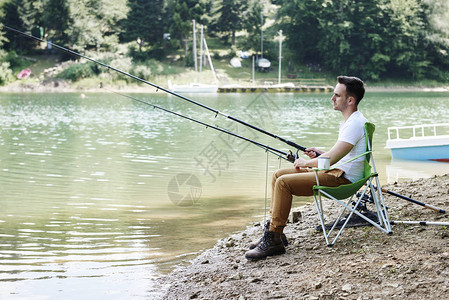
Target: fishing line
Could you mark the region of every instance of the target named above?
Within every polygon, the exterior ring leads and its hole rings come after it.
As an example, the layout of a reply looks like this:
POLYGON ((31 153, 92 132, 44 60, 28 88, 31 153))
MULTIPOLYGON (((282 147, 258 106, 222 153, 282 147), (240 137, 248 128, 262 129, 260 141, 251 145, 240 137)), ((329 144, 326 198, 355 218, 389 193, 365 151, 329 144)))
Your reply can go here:
MULTIPOLYGON (((193 100, 169 90, 150 82, 129 73, 113 67, 104 63, 91 58, 69 49, 58 45, 46 40, 42 39, 5 25, 2 26, 9 30, 34 40, 45 43, 49 44, 58 49, 77 57, 83 58, 97 64, 126 76, 130 77, 136 80, 160 90, 196 105, 215 113, 215 116, 220 115, 231 120, 239 123, 243 125, 286 143, 286 144, 295 148, 299 151, 299 150, 304 152, 306 151, 306 147, 301 146, 293 142, 278 136, 265 130, 233 117, 203 104, 193 100)), ((317 152, 315 156, 320 156, 317 152)))
POLYGON ((265 186, 265 201, 264 206, 265 204, 264 211, 264 224, 266 224, 267 214, 267 198, 268 180, 268 153, 267 151, 266 158, 266 169, 265 176, 266 174, 265 186))
POLYGON ((294 158, 287 153, 277 149, 261 143, 252 140, 234 133, 226 129, 200 121, 184 115, 167 109, 148 102, 142 100, 135 97, 117 92, 103 87, 106 90, 112 93, 125 97, 143 104, 148 105, 152 107, 177 116, 199 124, 206 126, 206 128, 211 128, 216 130, 249 142, 263 149, 268 153, 268 152, 280 158, 282 158, 291 162, 294 158), (285 156, 278 155, 280 154, 285 156))

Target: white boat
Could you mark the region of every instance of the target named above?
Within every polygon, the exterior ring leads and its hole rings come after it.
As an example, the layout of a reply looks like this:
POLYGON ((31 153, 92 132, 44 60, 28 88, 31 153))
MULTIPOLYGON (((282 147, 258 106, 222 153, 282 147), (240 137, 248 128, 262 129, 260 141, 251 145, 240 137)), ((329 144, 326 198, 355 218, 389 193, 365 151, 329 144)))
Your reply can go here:
POLYGON ((218 89, 218 85, 212 85, 197 83, 193 83, 185 85, 172 85, 169 81, 169 89, 174 92, 179 93, 216 93, 218 89))
MULTIPOLYGON (((168 82, 168 89, 176 93, 217 93, 218 89, 218 84, 214 84, 192 83, 184 85, 180 85, 172 84, 170 80, 168 82)), ((203 50, 204 45, 205 50, 209 63, 215 82, 219 83, 218 82, 214 67, 213 66, 206 40, 203 36, 203 29, 201 29, 201 36, 200 40, 201 42, 200 47, 201 45, 200 56, 200 71, 201 73, 203 62, 202 64, 203 50)), ((197 71, 197 65, 196 58, 197 60, 196 51, 196 43, 194 42, 194 51, 195 71, 197 71)), ((195 34, 196 34, 195 21, 193 19, 193 29, 194 37, 192 41, 196 41, 195 34)))
POLYGON ((449 123, 443 123, 439 124, 419 125, 412 126, 394 127, 388 127, 388 138, 385 148, 390 149, 394 159, 419 160, 432 160, 445 162, 449 162, 449 123))

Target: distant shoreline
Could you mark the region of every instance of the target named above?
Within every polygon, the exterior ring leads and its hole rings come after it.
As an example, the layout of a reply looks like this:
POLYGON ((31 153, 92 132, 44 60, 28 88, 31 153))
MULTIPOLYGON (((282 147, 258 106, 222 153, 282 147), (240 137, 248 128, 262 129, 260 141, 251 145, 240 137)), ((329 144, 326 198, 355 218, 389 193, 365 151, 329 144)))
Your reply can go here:
MULTIPOLYGON (((71 83, 64 81, 57 81, 44 84, 39 83, 35 84, 26 82, 25 84, 17 81, 5 86, 0 86, 0 92, 8 93, 99 93, 113 91, 125 93, 151 93, 162 92, 154 87, 147 85, 136 85, 130 84, 116 88, 114 85, 108 85, 104 88, 97 87, 91 88, 74 87, 71 83)), ((414 91, 429 92, 449 92, 449 86, 434 87, 406 86, 369 86, 369 83, 366 88, 367 92, 410 92, 414 91)), ((168 90, 168 87, 161 84, 159 86, 168 90)), ((328 94, 328 91, 323 92, 328 94)))

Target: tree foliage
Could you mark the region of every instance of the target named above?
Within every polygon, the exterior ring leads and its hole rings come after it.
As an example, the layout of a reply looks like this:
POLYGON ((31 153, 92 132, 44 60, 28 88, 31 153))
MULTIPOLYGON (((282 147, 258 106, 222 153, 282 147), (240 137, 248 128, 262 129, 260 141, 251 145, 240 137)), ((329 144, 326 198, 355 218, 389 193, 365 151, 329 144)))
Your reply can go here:
MULTIPOLYGON (((375 81, 386 76, 416 79, 431 78, 449 81, 449 1, 445 0, 252 0, 151 0, 3 0, 0 10, 1 23, 48 39, 81 52, 88 50, 114 53, 119 43, 140 40, 141 44, 156 49, 159 57, 168 49, 167 44, 161 45, 163 33, 171 32, 171 48, 184 47, 186 58, 192 38, 192 20, 207 26, 207 33, 227 37, 233 44, 248 50, 258 51, 260 46, 261 15, 265 16, 264 36, 267 46, 264 54, 276 56, 274 42, 279 29, 284 31, 286 49, 285 54, 289 53, 296 64, 319 65, 322 70, 338 74, 351 74, 375 81), (243 37, 236 42, 237 32, 243 37)), ((0 43, 5 51, 28 52, 37 44, 5 30, 0 36, 0 43)))
POLYGON ((163 0, 155 0, 151 1, 145 0, 128 0, 129 11, 125 23, 125 31, 123 35, 123 41, 131 41, 139 39, 141 45, 146 43, 155 44, 160 44, 162 40, 166 27, 166 14, 163 0))
POLYGON ((318 0, 314 1, 284 0, 279 14, 281 18, 278 25, 283 28, 288 38, 287 44, 299 61, 319 63, 332 72, 345 73, 376 80, 385 75, 407 77, 415 79, 423 79, 430 74, 434 77, 441 77, 438 67, 445 66, 447 71, 447 43, 448 34, 442 28, 448 29, 447 21, 444 25, 439 24, 436 19, 431 18, 439 7, 443 5, 441 0, 430 0, 426 2, 415 0, 318 0))
POLYGON ((196 20, 197 22, 201 23, 204 12, 204 3, 200 1, 188 0, 178 0, 171 4, 171 9, 173 12, 171 19, 172 19, 170 30, 172 38, 177 39, 181 41, 187 38, 187 36, 191 34, 192 30, 192 20, 196 20))
POLYGON ((243 18, 248 9, 248 1, 238 0, 223 0, 219 1, 216 1, 212 11, 214 16, 211 26, 211 30, 218 32, 226 33, 230 35, 232 45, 236 45, 235 44, 236 31, 242 30, 244 25, 243 18))
POLYGON ((78 50, 89 48, 97 50, 105 49, 112 50, 114 45, 118 44, 118 37, 121 31, 117 25, 121 20, 125 19, 128 9, 126 5, 126 0, 67 0, 70 13, 67 28, 65 32, 73 49, 78 50))

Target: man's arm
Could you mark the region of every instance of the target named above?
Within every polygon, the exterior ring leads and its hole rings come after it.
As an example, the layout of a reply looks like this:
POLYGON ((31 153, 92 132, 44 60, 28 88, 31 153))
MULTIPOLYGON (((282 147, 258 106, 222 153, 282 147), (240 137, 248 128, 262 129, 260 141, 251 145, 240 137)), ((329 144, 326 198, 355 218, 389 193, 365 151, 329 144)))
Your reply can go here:
MULTIPOLYGON (((328 151, 321 154, 321 156, 329 157, 330 159, 330 165, 333 165, 350 152, 353 147, 353 145, 349 143, 341 141, 337 141, 335 145, 328 151)), ((306 160, 302 158, 299 158, 295 160, 294 165, 296 168, 303 167, 317 167, 318 165, 318 158, 314 158, 310 160, 306 160)))

